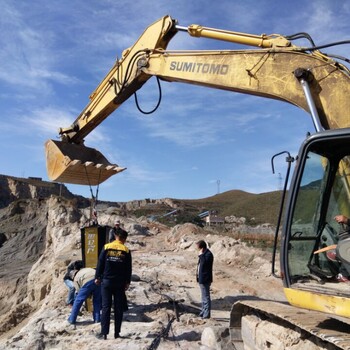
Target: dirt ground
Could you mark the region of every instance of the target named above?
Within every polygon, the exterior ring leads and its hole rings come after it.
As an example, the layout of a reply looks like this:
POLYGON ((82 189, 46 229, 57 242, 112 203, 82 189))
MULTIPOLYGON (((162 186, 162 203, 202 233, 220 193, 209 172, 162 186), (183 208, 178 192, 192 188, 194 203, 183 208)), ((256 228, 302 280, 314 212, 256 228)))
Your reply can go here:
MULTIPOLYGON (((275 300, 284 300, 281 281, 271 276, 271 253, 248 247, 244 244, 231 238, 219 236, 188 224, 169 229, 161 225, 142 223, 137 222, 137 226, 147 227, 146 233, 133 230, 135 222, 131 219, 124 223, 130 234, 127 244, 132 249, 133 265, 133 276, 131 286, 127 293, 129 309, 125 314, 120 339, 113 339, 113 320, 111 324, 111 332, 107 340, 99 340, 94 337, 100 330, 99 324, 93 324, 91 313, 83 309, 75 328, 66 322, 71 309, 64 304, 67 292, 62 280, 66 266, 71 258, 78 259, 80 252, 78 241, 79 233, 72 235, 66 233, 65 228, 70 222, 58 224, 57 216, 47 221, 53 232, 46 240, 52 241, 29 274, 27 285, 28 294, 32 287, 30 302, 21 301, 17 306, 18 315, 26 305, 30 305, 30 311, 23 321, 0 335, 0 349, 116 349, 187 349, 209 349, 208 344, 203 343, 203 331, 210 329, 218 330, 227 343, 231 305, 235 300, 251 296, 275 300), (198 256, 193 243, 200 239, 206 239, 214 256, 214 281, 211 288, 212 306, 212 319, 203 320, 197 316, 200 309, 200 291, 195 279, 195 274, 198 256), (43 285, 31 287, 30 282, 40 271, 45 277, 37 277, 43 285)), ((105 217, 104 222, 110 221, 110 217, 105 217)), ((16 317, 16 313, 12 313, 12 317, 16 317)))

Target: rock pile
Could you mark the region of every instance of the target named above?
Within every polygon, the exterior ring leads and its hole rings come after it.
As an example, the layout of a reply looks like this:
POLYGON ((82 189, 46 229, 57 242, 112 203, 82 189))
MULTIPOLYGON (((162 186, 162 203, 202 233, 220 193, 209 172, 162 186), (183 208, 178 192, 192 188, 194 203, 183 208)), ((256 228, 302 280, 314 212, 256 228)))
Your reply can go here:
MULTIPOLYGON (((81 228, 89 219, 89 209, 79 209, 75 201, 51 195, 48 199, 31 199, 19 200, 0 210, 0 230, 6 238, 0 250, 1 257, 0 264, 0 349, 110 349, 117 345, 119 349, 147 349, 172 320, 168 339, 161 339, 159 349, 197 349, 206 344, 202 334, 213 334, 205 328, 227 329, 231 305, 236 295, 247 294, 282 297, 282 290, 268 272, 270 257, 268 253, 252 250, 240 242, 231 238, 218 236, 191 224, 179 225, 171 229, 156 222, 149 222, 144 218, 122 217, 111 207, 98 210, 99 225, 111 225, 119 218, 129 234, 128 245, 133 253, 133 280, 128 294, 129 310, 125 315, 122 331, 123 339, 100 341, 93 336, 99 331, 99 325, 93 324, 90 313, 83 309, 76 329, 71 328, 66 321, 70 310, 65 304, 67 291, 63 281, 63 276, 70 261, 81 258, 81 228), (213 318, 205 322, 197 317, 200 300, 199 289, 195 279, 197 259, 194 242, 199 239, 206 239, 215 255, 215 276, 212 288, 213 306, 213 318), (178 318, 174 321, 174 300, 180 300, 178 318), (250 277, 247 281, 247 270, 250 277)), ((228 338, 223 336, 219 343, 224 345, 228 338)))

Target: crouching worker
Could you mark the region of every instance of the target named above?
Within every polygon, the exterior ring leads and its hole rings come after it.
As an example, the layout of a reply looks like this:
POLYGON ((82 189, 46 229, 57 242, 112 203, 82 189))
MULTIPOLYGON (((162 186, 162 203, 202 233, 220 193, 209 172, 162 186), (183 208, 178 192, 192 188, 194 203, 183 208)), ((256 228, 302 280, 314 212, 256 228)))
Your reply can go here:
POLYGON ((66 305, 73 306, 74 301, 76 292, 74 285, 74 282, 73 282, 75 274, 83 267, 83 263, 82 260, 78 260, 72 262, 68 265, 66 273, 64 277, 64 282, 68 289, 68 293, 66 301, 66 305))
POLYGON ((75 324, 79 312, 82 305, 90 295, 92 295, 93 303, 93 319, 96 324, 101 321, 100 313, 101 311, 101 286, 95 283, 95 277, 96 271, 92 268, 81 268, 76 274, 74 278, 74 285, 78 293, 74 301, 68 321, 71 324, 75 324))

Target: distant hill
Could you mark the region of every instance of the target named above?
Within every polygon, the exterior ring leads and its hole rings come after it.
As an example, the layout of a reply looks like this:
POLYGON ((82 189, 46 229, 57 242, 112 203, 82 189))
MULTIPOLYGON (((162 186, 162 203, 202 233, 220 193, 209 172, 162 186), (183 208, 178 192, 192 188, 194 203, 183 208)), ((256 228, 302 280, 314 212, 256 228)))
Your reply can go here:
POLYGON ((280 206, 282 194, 282 191, 269 192, 258 194, 254 194, 238 190, 233 190, 215 195, 214 196, 195 200, 183 200, 188 205, 194 206, 202 211, 207 210, 216 210, 219 216, 223 217, 233 215, 237 217, 245 217, 248 223, 254 223, 258 224, 267 223, 276 224, 280 206), (254 218, 254 222, 250 221, 254 218))
POLYGON ((192 199, 171 199, 157 200, 156 204, 153 199, 146 201, 138 207, 133 210, 136 215, 153 216, 160 216, 175 209, 185 212, 189 215, 196 215, 207 210, 212 211, 216 211, 218 216, 222 217, 231 216, 242 217, 246 218, 248 224, 256 225, 265 223, 276 224, 282 195, 282 191, 278 191, 256 194, 246 192, 239 190, 233 190, 215 195, 207 198, 191 200, 192 199))
MULTIPOLYGON (((139 216, 143 215, 148 216, 161 216, 175 209, 177 209, 190 215, 197 215, 202 212, 207 210, 216 211, 218 216, 222 217, 229 216, 243 217, 247 219, 247 224, 258 224, 269 223, 275 225, 277 221, 282 193, 281 191, 268 192, 259 194, 250 193, 239 190, 232 190, 202 199, 173 199, 169 198, 159 199, 150 199, 136 200, 128 202, 111 202, 99 201, 100 205, 114 206, 118 210, 124 215, 131 212, 139 216)), ((43 181, 39 178, 21 178, 5 175, 0 175, 0 208, 6 207, 13 201, 20 199, 48 198, 51 195, 61 196, 69 199, 75 198, 80 207, 86 207, 90 205, 90 200, 81 196, 73 194, 62 184, 43 181)))
POLYGON ((6 207, 14 201, 21 199, 38 199, 38 200, 50 197, 52 195, 60 196, 69 199, 76 199, 80 207, 85 207, 89 205, 89 200, 81 196, 75 195, 68 190, 65 185, 53 182, 44 181, 40 178, 35 177, 23 178, 0 174, 0 209, 6 207))

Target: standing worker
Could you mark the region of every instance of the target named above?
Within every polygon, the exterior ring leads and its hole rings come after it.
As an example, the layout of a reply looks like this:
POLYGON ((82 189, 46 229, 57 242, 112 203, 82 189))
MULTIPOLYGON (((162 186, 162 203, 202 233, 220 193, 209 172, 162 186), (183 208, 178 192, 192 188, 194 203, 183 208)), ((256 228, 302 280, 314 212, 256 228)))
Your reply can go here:
POLYGON ((93 319, 95 323, 99 323, 101 319, 100 315, 101 307, 101 286, 95 283, 95 277, 96 271, 92 268, 81 268, 76 274, 74 278, 74 284, 75 288, 78 293, 74 301, 68 321, 71 324, 75 324, 79 312, 82 305, 91 294, 93 298, 93 319))
POLYGON ((102 303, 101 328, 101 333, 96 336, 99 339, 107 339, 107 335, 109 334, 112 297, 113 295, 114 307, 114 317, 115 327, 114 338, 119 338, 125 305, 125 292, 129 287, 131 279, 132 269, 132 262, 131 253, 125 244, 128 234, 125 230, 115 230, 115 239, 113 242, 105 244, 100 254, 96 270, 95 281, 96 285, 101 283, 102 303))
POLYGON ((109 230, 109 242, 111 242, 115 240, 115 232, 120 229, 121 229, 121 225, 120 220, 116 220, 115 222, 115 226, 109 230))
POLYGON ((212 274, 213 262, 214 258, 212 253, 207 247, 205 240, 201 240, 195 243, 199 252, 199 258, 197 268, 197 281, 199 284, 201 292, 201 300, 202 304, 201 311, 199 315, 201 317, 204 319, 209 319, 211 315, 211 308, 210 287, 213 280, 212 274))

